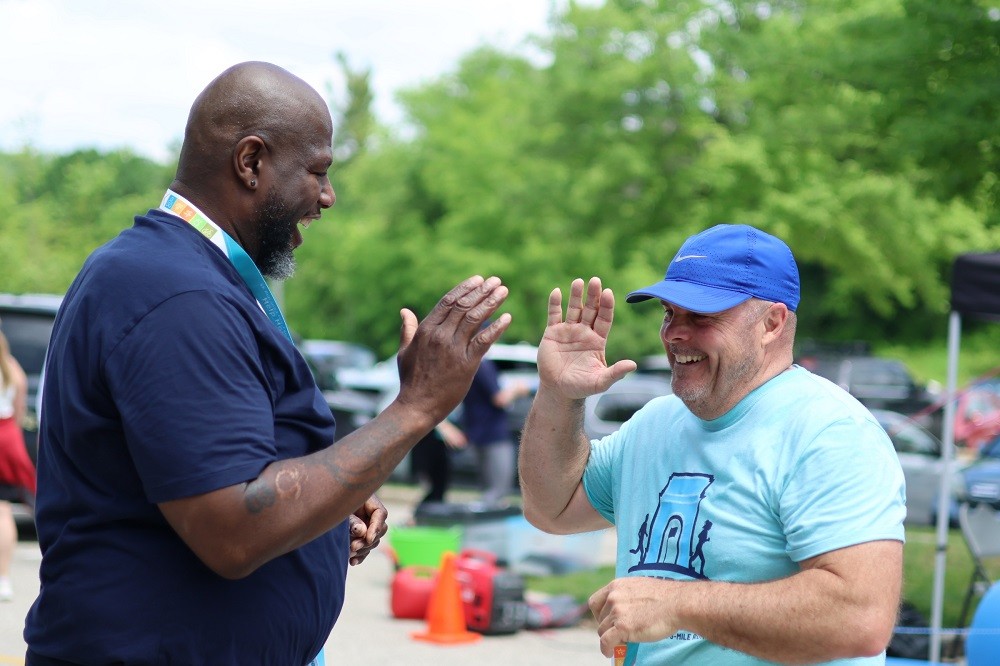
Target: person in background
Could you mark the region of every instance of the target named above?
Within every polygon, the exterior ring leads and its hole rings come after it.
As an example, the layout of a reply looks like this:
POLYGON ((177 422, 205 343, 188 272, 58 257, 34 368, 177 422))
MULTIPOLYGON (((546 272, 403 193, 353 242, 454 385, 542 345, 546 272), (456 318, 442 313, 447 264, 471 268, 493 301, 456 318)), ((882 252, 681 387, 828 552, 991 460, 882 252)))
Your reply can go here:
POLYGON ((41 555, 39 595, 25 618, 26 665, 107 664, 275 664, 298 666, 322 662, 322 649, 343 606, 348 566, 361 563, 387 532, 387 511, 374 493, 415 443, 451 412, 464 396, 483 355, 511 322, 507 313, 482 330, 508 295, 499 278, 472 276, 449 290, 423 320, 402 308, 398 361, 401 389, 392 404, 364 426, 336 440, 332 413, 290 334, 265 278, 283 280, 292 275, 302 232, 336 201, 328 173, 332 163, 332 118, 323 97, 301 79, 270 63, 246 62, 223 71, 196 98, 189 114, 175 178, 157 208, 136 217, 134 225, 92 253, 68 290, 56 318, 48 350, 39 443, 36 521, 41 555))
POLYGON ((449 451, 465 449, 468 440, 459 428, 446 418, 416 444, 412 450, 413 467, 419 479, 427 484, 427 491, 419 502, 415 510, 419 510, 420 506, 429 503, 444 503, 451 484, 451 476, 452 468, 449 451))
POLYGON ((538 351, 540 382, 521 440, 520 469, 524 514, 533 525, 552 533, 575 533, 615 525, 617 536, 616 579, 590 596, 602 653, 609 658, 623 645, 625 664, 724 666, 775 663, 883 664, 899 608, 905 511, 903 476, 890 440, 870 413, 843 389, 793 364, 792 354, 800 292, 797 264, 783 241, 747 225, 719 225, 688 238, 670 262, 662 281, 628 294, 629 303, 655 299, 663 309, 660 337, 671 366, 673 394, 652 400, 616 432, 598 441, 588 442, 582 427, 584 398, 604 390, 637 367, 630 359, 606 365, 605 350, 614 315, 614 294, 596 278, 573 280, 564 317, 560 289, 549 295, 547 326, 538 351))
MULTIPOLYGON (((410 460, 412 470, 415 476, 427 489, 413 509, 415 515, 424 505, 445 503, 452 479, 452 465, 450 452, 464 449, 468 442, 463 432, 451 421, 450 416, 439 423, 412 448, 410 460)), ((390 405, 396 398, 400 388, 398 382, 385 391, 378 406, 379 413, 390 405)), ((413 305, 406 305, 407 309, 418 314, 424 311, 413 305)))
POLYGON ((12 355, 0 321, 0 601, 11 601, 13 597, 10 572, 18 535, 11 502, 21 502, 33 507, 36 485, 36 471, 27 451, 21 425, 25 421, 27 397, 27 377, 19 363, 12 355))
POLYGON ((460 426, 475 452, 477 459, 482 504, 486 506, 502 506, 514 489, 517 458, 515 443, 508 422, 508 408, 518 398, 530 395, 530 389, 523 383, 516 383, 506 388, 500 386, 497 364, 490 359, 484 357, 477 371, 467 394, 462 402, 460 426))

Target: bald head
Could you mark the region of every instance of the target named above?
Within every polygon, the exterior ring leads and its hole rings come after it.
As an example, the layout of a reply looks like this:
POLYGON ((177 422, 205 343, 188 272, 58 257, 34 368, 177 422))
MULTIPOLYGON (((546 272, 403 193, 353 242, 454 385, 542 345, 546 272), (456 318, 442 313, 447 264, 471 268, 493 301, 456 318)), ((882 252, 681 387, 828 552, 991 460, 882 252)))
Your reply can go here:
POLYGON ((304 128, 316 128, 317 119, 331 127, 329 111, 322 97, 307 83, 281 67, 266 62, 245 62, 229 68, 212 81, 196 99, 190 111, 178 165, 177 180, 199 190, 203 185, 218 186, 229 170, 234 148, 243 138, 253 135, 261 138, 272 147, 283 146, 297 147, 305 139, 302 135, 304 128))

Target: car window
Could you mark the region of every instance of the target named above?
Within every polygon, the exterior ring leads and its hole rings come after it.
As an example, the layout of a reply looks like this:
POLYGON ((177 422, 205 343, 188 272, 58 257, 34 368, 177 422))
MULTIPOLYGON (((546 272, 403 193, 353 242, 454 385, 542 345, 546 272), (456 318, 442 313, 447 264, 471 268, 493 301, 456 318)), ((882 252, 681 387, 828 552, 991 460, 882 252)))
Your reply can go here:
POLYGON ((980 451, 980 458, 989 458, 1000 459, 1000 435, 981 447, 980 451))
POLYGON ((497 368, 498 372, 533 372, 537 371, 537 364, 532 362, 503 359, 494 359, 493 360, 497 368))
POLYGON ((941 452, 939 442, 917 424, 904 419, 880 419, 880 423, 889 435, 897 452, 919 454, 934 457, 939 457, 941 452))
POLYGON ((630 418, 650 400, 650 394, 637 394, 619 393, 617 394, 605 394, 599 398, 595 407, 595 414, 601 421, 623 423, 630 418))
POLYGON ((12 312, 3 312, 0 316, 0 327, 9 341, 11 352, 28 375, 38 375, 41 371, 45 356, 47 346, 54 322, 53 316, 49 314, 39 314, 12 312))
POLYGON ((842 380, 840 376, 840 368, 841 364, 839 361, 821 360, 816 360, 810 364, 810 369, 813 373, 823 377, 835 383, 840 383, 842 380))
POLYGON ((903 367, 894 362, 875 359, 859 359, 851 362, 852 366, 851 375, 851 383, 855 385, 870 386, 896 386, 909 387, 911 383, 909 375, 903 367))

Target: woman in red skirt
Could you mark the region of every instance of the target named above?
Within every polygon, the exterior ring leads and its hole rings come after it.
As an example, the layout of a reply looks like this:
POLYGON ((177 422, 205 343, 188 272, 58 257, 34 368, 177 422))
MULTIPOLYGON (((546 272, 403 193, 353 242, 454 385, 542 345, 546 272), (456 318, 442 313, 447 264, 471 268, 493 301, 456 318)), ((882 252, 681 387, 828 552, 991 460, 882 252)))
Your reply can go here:
POLYGON ((17 530, 10 501, 20 501, 33 506, 35 491, 35 468, 27 452, 21 427, 26 412, 27 378, 22 368, 11 354, 6 338, 0 330, 0 601, 11 601, 13 594, 10 581, 10 568, 17 540, 17 530))

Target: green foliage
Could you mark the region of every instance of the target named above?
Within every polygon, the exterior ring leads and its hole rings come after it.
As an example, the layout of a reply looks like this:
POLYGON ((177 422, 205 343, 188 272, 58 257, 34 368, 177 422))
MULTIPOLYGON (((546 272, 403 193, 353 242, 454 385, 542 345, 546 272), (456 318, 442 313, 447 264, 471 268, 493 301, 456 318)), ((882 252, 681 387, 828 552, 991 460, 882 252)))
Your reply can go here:
MULTIPOLYGON (((903 598, 912 603, 930 621, 933 599, 933 581, 936 558, 936 533, 932 527, 908 527, 906 531, 906 543, 904 549, 904 581, 903 598)), ((957 627, 962 603, 973 569, 971 556, 959 530, 950 530, 948 534, 942 614, 942 627, 957 627)), ((970 619, 975 609, 975 603, 969 613, 970 619)))
POLYGON ((3 156, 0 179, 0 236, 5 240, 0 246, 0 291, 61 293, 67 288, 91 251, 131 224, 132 217, 137 213, 156 206, 172 175, 172 170, 124 151, 103 154, 90 150, 59 156, 42 155, 26 149, 18 153, 3 156))
MULTIPOLYGON (((551 17, 549 34, 536 36, 533 57, 483 47, 466 55, 453 71, 401 94, 409 126, 399 134, 377 124, 371 109, 370 71, 351 69, 347 55, 337 57, 346 83, 346 99, 334 109, 337 205, 305 233, 297 276, 284 287, 286 318, 301 335, 363 341, 385 357, 396 350, 400 307, 411 306, 424 315, 447 289, 471 274, 500 275, 511 288, 504 310, 514 315, 507 339, 537 342, 543 330, 548 294, 557 286, 566 293, 572 278, 599 275, 620 301, 609 345, 610 359, 659 353, 657 305, 624 306, 624 293, 657 280, 685 236, 720 222, 749 222, 785 238, 799 259, 803 288, 798 335, 827 340, 866 339, 878 348, 942 347, 947 326, 949 268, 957 253, 996 249, 1000 243, 998 146, 1000 142, 1000 20, 984 0, 856 0, 685 2, 609 0, 601 7, 575 5, 551 17)), ((0 165, 0 259, 4 266, 0 290, 55 291, 63 290, 90 251, 158 202, 171 170, 125 153, 48 156, 22 150, 0 165)), ((928 354, 927 377, 939 373, 928 354)))

